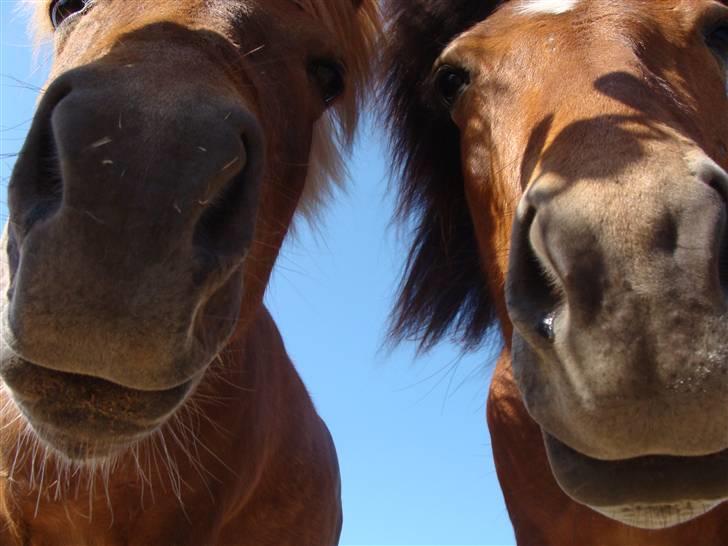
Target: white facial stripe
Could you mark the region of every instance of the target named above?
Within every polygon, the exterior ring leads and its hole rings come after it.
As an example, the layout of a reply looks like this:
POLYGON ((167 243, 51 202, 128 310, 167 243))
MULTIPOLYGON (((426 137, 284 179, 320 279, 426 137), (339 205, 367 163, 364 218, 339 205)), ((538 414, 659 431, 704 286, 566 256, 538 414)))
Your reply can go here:
POLYGON ((528 15, 541 14, 562 14, 567 12, 576 7, 580 0, 524 0, 521 4, 516 7, 517 12, 528 15))

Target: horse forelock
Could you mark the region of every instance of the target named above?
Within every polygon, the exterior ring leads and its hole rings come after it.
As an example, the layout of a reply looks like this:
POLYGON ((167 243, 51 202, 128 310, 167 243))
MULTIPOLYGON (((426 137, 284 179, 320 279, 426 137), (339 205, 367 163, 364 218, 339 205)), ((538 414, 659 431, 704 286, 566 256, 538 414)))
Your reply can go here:
POLYGON ((53 29, 48 13, 49 4, 48 0, 17 0, 16 9, 19 13, 26 17, 28 24, 28 32, 32 38, 36 47, 43 42, 47 41, 52 35, 53 29))
POLYGON ((380 14, 377 0, 364 0, 357 9, 352 1, 330 0, 294 0, 303 8, 319 19, 328 32, 335 37, 346 65, 347 87, 345 94, 334 107, 321 118, 315 126, 309 161, 309 169, 303 196, 299 208, 304 217, 311 221, 315 220, 318 212, 337 186, 341 187, 348 176, 342 157, 349 152, 353 143, 363 102, 369 90, 375 46, 381 31, 380 14))
POLYGON ((400 220, 414 224, 414 242, 410 250, 400 288, 400 294, 392 316, 391 336, 392 340, 417 339, 422 349, 428 349, 448 333, 470 348, 480 343, 495 318, 493 301, 484 281, 472 222, 468 213, 460 160, 459 133, 451 120, 432 108, 421 91, 430 76, 433 64, 451 40, 492 13, 502 4, 503 0, 389 0, 386 14, 388 42, 384 55, 382 75, 386 122, 391 132, 393 169, 400 179, 398 214, 400 220))

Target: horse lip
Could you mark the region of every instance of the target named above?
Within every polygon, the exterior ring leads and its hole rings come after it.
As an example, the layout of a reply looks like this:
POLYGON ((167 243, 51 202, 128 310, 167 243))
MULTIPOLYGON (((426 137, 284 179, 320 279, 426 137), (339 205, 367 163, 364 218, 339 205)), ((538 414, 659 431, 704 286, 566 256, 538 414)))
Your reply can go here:
MULTIPOLYGON (((193 355, 185 354, 172 364, 193 370, 183 376, 170 378, 163 377, 164 381, 154 378, 149 386, 144 386, 108 378, 101 375, 94 375, 90 373, 78 373, 55 368, 29 359, 24 355, 26 347, 14 336, 7 311, 0 303, 0 380, 10 370, 24 366, 32 366, 39 371, 48 372, 54 372, 60 376, 69 377, 82 377, 91 380, 97 380, 109 385, 113 385, 128 392, 156 394, 168 392, 198 384, 209 364, 207 360, 200 367, 194 364, 199 361, 200 356, 207 356, 196 354, 205 351, 198 351, 193 355)), ((209 357, 210 362, 213 357, 209 357)))
POLYGON ((85 459, 92 458, 82 454, 89 450, 87 446, 94 446, 89 453, 104 456, 103 450, 110 454, 147 436, 162 425, 184 402, 197 382, 191 381, 166 391, 138 391, 100 379, 52 370, 38 366, 19 357, 15 357, 8 366, 7 358, 2 364, 0 374, 19 409, 38 435, 58 451, 73 459, 85 459))
POLYGON ((634 505, 678 505, 687 502, 704 502, 714 501, 718 504, 728 498, 728 449, 706 456, 667 456, 653 455, 623 460, 609 461, 592 458, 571 448, 544 430, 544 441, 550 465, 556 479, 564 492, 576 501, 596 509, 634 505))
MULTIPOLYGON (((7 345, 5 349, 12 354, 0 355, 0 376, 8 384, 8 379, 12 380, 17 375, 34 375, 36 381, 52 381, 63 383, 66 388, 84 389, 95 388, 109 391, 118 396, 133 396, 137 398, 149 398, 157 396, 167 396, 182 392, 188 393, 193 386, 197 384, 200 378, 192 378, 172 387, 164 389, 137 389, 99 377, 56 370, 40 365, 28 360, 16 353, 7 345)), ((27 385, 34 385, 29 381, 27 385)))

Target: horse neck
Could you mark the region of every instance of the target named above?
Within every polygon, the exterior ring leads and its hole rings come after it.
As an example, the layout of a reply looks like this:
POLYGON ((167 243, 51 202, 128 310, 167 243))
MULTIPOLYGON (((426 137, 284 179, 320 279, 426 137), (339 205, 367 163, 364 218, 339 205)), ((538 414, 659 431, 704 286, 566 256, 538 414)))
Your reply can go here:
POLYGON ((267 310, 262 307, 256 318, 237 336, 211 365, 195 393, 160 431, 117 459, 92 467, 70 464, 49 451, 36 440, 4 390, 0 394, 5 410, 0 418, 0 480, 5 482, 0 495, 0 528, 3 514, 13 514, 11 520, 35 523, 41 517, 48 521, 81 520, 82 525, 94 522, 102 529, 139 516, 121 507, 136 506, 141 513, 148 508, 187 512, 186 506, 193 506, 196 513, 204 505, 215 511, 225 510, 234 513, 273 482, 269 477, 278 473, 293 459, 300 461, 320 450, 321 424, 305 389, 286 354, 281 338, 267 310))

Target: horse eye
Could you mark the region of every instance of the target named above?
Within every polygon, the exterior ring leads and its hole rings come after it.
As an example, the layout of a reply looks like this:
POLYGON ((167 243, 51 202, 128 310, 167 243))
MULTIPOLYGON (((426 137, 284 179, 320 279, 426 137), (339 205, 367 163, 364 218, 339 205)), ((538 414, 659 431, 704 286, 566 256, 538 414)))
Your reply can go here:
POLYGON ((722 25, 709 32, 706 36, 706 42, 716 57, 717 57, 724 69, 728 69, 728 25, 722 25))
POLYGON ((318 60, 311 63, 309 67, 309 74, 317 86, 320 90, 322 98, 326 106, 330 105, 344 92, 345 86, 344 69, 342 65, 334 61, 324 60, 318 60))
POLYGON ((451 108, 469 82, 469 75, 465 70, 448 65, 444 65, 438 69, 435 82, 437 92, 441 101, 449 108, 451 108))
POLYGON ((85 8, 89 0, 52 0, 50 7, 50 17, 54 28, 58 28, 64 20, 81 11, 85 8))

